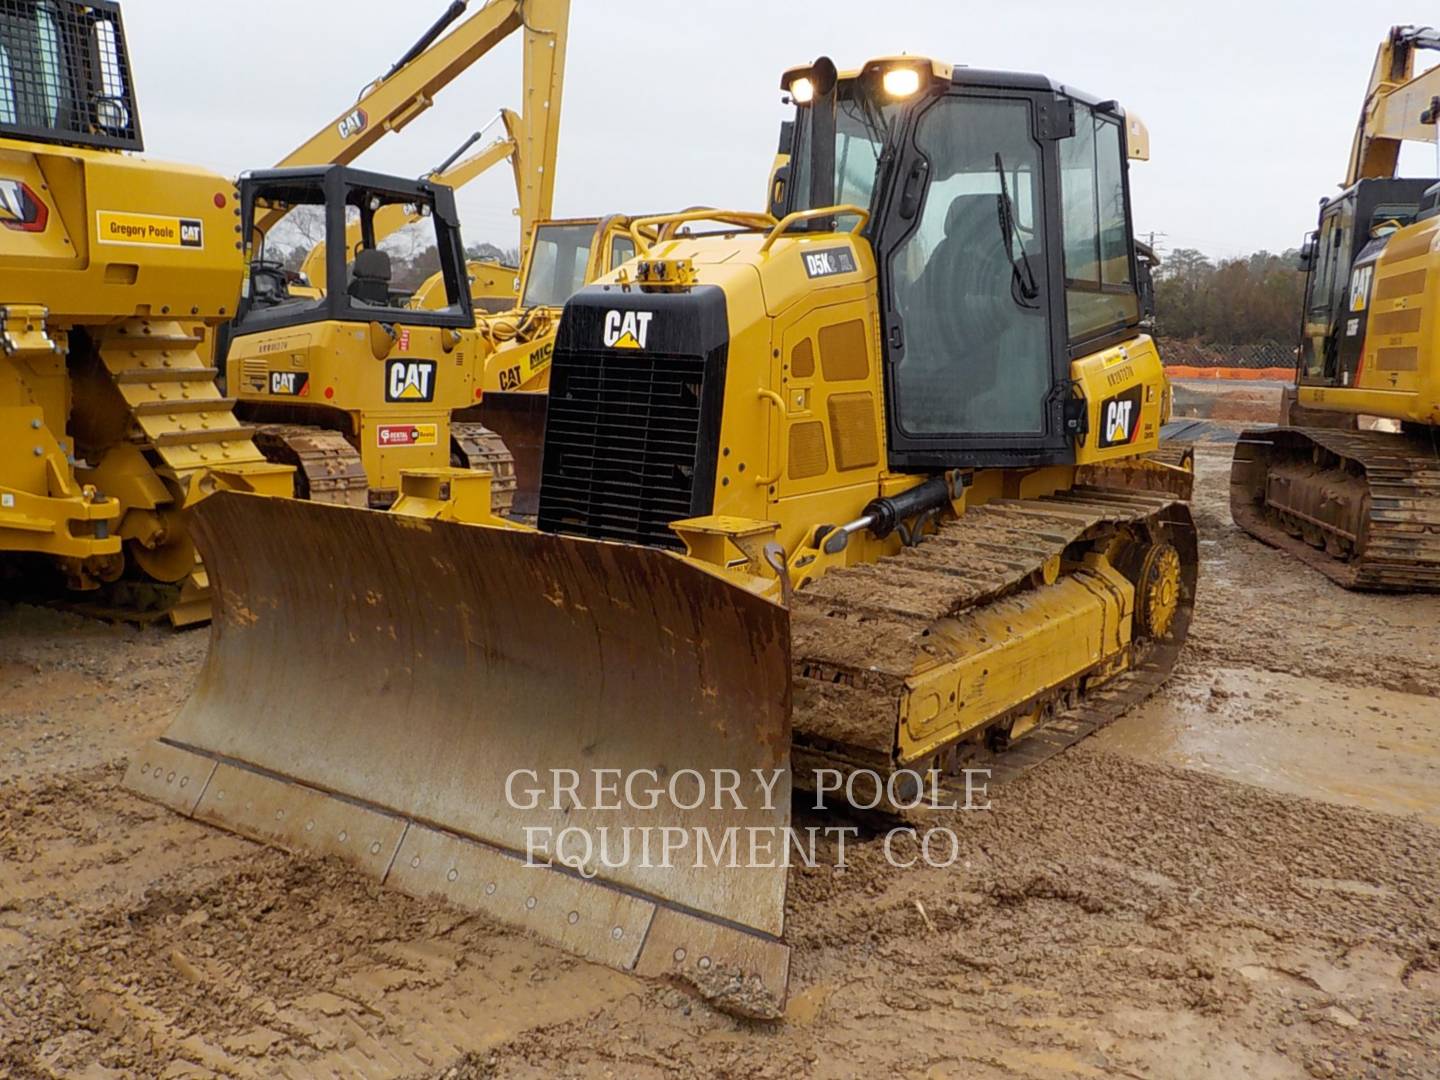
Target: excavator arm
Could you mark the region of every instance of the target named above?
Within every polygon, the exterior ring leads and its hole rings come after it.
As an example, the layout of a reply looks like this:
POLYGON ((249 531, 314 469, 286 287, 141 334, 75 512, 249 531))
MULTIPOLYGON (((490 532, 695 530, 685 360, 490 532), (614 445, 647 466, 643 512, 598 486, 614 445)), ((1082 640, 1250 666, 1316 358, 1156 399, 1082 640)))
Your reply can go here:
POLYGON ((1394 177, 1401 144, 1406 141, 1437 142, 1437 117, 1440 113, 1440 66, 1415 76, 1415 53, 1422 50, 1440 50, 1440 30, 1402 25, 1393 29, 1379 48, 1352 148, 1348 172, 1343 187, 1347 188, 1362 179, 1394 177))
MULTIPOLYGON (((467 157, 459 157, 484 136, 482 131, 475 134, 445 163, 425 175, 424 179, 458 189, 469 183, 503 160, 510 159, 515 170, 517 194, 521 187, 521 169, 516 152, 518 146, 515 136, 520 123, 519 117, 511 110, 502 110, 499 118, 504 124, 506 135, 491 142, 481 150, 467 157)), ((373 221, 374 240, 378 244, 388 237, 419 220, 421 215, 415 210, 399 205, 387 205, 376 212, 373 221)), ((326 260, 326 244, 322 241, 313 247, 302 264, 301 271, 312 286, 323 290, 327 287, 326 260)), ((346 231, 347 250, 354 251, 361 242, 361 227, 358 221, 350 224, 346 231)))
MULTIPOLYGON (((516 31, 524 31, 524 99, 518 126, 507 123, 517 172, 522 244, 534 221, 551 216, 570 0, 492 0, 464 19, 470 0, 455 0, 444 14, 386 74, 363 88, 358 100, 276 164, 277 168, 323 164, 349 164, 387 134, 401 131, 434 104, 437 94, 516 31)), ((281 215, 258 218, 257 226, 266 231, 281 215)))

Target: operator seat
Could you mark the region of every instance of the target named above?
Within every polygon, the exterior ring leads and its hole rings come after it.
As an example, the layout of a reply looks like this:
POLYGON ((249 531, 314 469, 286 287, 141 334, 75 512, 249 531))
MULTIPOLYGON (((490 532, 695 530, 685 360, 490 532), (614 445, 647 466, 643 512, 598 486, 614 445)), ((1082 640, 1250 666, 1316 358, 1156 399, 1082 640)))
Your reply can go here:
POLYGON ((353 299, 372 305, 388 305, 390 301, 390 287, 392 280, 392 269, 390 255, 380 249, 363 249, 356 254, 351 270, 351 278, 347 290, 348 295, 353 299))

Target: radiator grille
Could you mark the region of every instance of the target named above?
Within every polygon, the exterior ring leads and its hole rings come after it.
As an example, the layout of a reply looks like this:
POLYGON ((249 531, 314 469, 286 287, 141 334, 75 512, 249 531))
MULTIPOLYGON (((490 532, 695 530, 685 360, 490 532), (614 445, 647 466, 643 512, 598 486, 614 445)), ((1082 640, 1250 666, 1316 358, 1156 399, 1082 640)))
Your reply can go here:
POLYGON ((713 500, 713 442, 705 433, 718 425, 718 416, 706 417, 706 382, 715 379, 712 360, 698 356, 557 349, 553 364, 538 518, 541 530, 676 549, 685 546, 668 527, 670 522, 709 512, 713 500))

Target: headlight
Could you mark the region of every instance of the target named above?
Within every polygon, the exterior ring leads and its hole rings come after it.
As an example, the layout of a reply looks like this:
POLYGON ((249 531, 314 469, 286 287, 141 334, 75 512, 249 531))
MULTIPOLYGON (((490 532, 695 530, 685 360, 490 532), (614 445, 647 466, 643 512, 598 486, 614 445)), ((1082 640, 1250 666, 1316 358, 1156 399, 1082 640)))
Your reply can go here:
POLYGON ((798 104, 809 104, 814 98, 814 85, 811 79, 804 77, 799 77, 791 84, 790 91, 794 101, 798 104))
POLYGON ((896 67, 885 72, 882 79, 882 86, 887 96, 898 99, 907 98, 915 94, 921 88, 921 75, 916 69, 908 67, 896 67))

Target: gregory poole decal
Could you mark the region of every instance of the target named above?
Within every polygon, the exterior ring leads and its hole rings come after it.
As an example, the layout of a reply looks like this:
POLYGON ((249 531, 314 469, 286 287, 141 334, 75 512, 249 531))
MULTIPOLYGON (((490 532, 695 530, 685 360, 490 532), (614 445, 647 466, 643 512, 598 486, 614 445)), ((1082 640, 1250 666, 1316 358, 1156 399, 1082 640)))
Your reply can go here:
POLYGON ((387 403, 414 402, 433 402, 436 388, 436 364, 432 361, 416 361, 400 359, 387 361, 385 375, 385 399, 387 403))
POLYGON ((1104 400, 1100 407, 1101 430, 1098 445, 1101 449, 1130 444, 1135 441, 1139 431, 1143 387, 1137 386, 1121 394, 1104 400))
POLYGON ((603 341, 606 348, 642 350, 647 347, 649 329, 653 316, 652 312, 610 310, 606 313, 603 326, 603 341))
POLYGON ((203 223, 199 220, 101 210, 97 212, 97 237, 99 242, 125 246, 151 246, 199 249, 204 247, 203 223))
POLYGON ((377 445, 382 448, 403 447, 432 447, 438 444, 438 425, 434 423, 418 423, 416 424, 397 424, 381 425, 377 427, 377 445))

